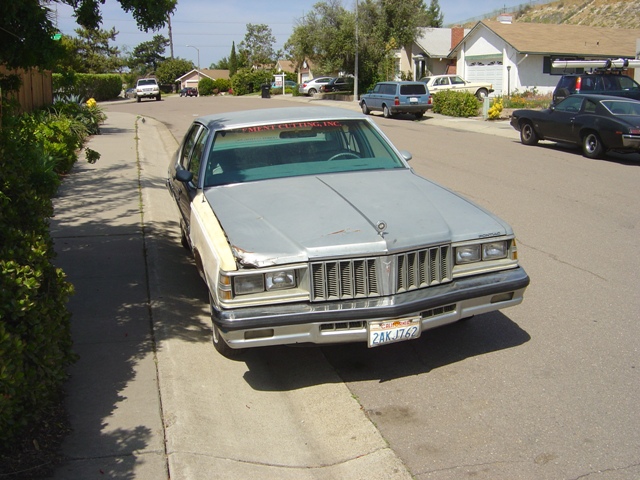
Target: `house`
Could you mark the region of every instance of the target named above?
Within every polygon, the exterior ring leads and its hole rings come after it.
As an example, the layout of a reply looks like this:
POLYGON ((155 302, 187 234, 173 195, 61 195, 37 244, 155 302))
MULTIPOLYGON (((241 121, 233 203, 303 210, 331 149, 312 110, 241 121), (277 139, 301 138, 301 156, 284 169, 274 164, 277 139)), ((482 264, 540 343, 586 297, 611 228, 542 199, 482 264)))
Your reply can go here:
MULTIPOLYGON (((492 83, 495 91, 493 95, 507 95, 516 90, 521 91, 536 89, 543 94, 552 92, 564 71, 551 68, 551 62, 556 59, 574 59, 587 60, 615 58, 636 58, 640 36, 640 29, 603 28, 579 25, 523 23, 511 23, 509 15, 498 17, 503 21, 482 21, 475 25, 451 51, 448 58, 456 63, 457 74, 470 81, 483 81, 492 83)), ((631 69, 628 74, 633 77, 635 72, 631 69)))
POLYGON ((463 38, 471 30, 460 27, 453 28, 422 28, 419 36, 411 47, 409 56, 404 48, 396 56, 396 70, 397 74, 410 72, 413 79, 418 79, 428 75, 432 75, 456 73, 456 64, 455 59, 448 58, 451 51, 463 38))
POLYGON ((204 77, 210 78, 211 80, 222 79, 230 79, 229 70, 194 69, 175 80, 179 85, 179 89, 190 87, 197 88, 199 80, 204 77))

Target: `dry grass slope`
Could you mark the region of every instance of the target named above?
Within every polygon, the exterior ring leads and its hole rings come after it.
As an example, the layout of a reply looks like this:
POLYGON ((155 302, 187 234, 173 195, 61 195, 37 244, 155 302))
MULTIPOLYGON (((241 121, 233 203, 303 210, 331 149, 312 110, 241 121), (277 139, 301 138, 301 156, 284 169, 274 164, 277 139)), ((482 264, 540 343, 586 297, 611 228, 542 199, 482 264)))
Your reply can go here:
POLYGON ((516 22, 546 23, 553 24, 570 24, 600 27, 636 29, 640 28, 640 0, 560 0, 545 4, 528 6, 517 12, 513 12, 516 22))

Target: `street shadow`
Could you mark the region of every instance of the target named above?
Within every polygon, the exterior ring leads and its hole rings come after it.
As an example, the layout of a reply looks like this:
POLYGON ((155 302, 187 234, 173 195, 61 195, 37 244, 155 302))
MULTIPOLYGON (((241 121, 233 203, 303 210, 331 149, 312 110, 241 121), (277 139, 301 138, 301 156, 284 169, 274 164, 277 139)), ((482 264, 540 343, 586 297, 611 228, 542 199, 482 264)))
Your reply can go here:
MULTIPOLYGON (((559 151, 573 154, 582 158, 583 161, 588 162, 602 162, 615 163, 627 166, 640 166, 640 153, 633 153, 607 152, 602 158, 594 159, 590 159, 584 156, 582 152, 582 148, 576 145, 566 143, 547 141, 542 141, 542 143, 538 143, 535 147, 549 151, 559 151)), ((514 140, 514 143, 522 143, 518 140, 514 140)))

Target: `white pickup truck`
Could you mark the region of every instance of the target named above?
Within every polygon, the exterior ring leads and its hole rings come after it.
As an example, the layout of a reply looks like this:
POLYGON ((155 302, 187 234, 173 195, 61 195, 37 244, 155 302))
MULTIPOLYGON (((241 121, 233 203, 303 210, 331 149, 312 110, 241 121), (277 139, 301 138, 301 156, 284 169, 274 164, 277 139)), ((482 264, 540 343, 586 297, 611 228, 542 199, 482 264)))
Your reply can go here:
POLYGON ((144 78, 137 81, 136 90, 136 96, 137 102, 140 102, 142 98, 154 98, 158 101, 162 100, 159 86, 155 78, 144 78))

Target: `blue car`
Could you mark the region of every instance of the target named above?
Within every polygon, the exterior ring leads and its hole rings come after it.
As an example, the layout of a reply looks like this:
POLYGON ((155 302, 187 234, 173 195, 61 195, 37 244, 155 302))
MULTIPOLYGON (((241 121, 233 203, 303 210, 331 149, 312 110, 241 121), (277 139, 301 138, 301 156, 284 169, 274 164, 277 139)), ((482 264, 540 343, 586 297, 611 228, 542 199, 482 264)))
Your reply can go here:
POLYGON ((375 85, 374 89, 361 96, 359 103, 364 114, 369 114, 373 111, 382 111, 384 118, 390 118, 399 113, 406 113, 415 115, 419 119, 425 114, 427 110, 433 108, 432 98, 425 83, 421 82, 401 81, 389 81, 387 82, 380 82, 375 85))

